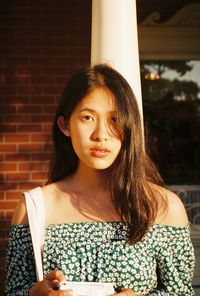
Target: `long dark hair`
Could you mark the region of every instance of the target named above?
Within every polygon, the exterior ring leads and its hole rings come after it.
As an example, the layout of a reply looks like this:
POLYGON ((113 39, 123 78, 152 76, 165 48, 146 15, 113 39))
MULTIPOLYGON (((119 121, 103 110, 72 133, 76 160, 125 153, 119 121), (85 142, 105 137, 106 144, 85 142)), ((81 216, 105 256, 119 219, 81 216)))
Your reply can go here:
POLYGON ((56 113, 53 125, 53 136, 54 150, 48 183, 55 182, 76 171, 78 163, 78 159, 73 149, 70 137, 66 137, 61 131, 57 123, 58 117, 61 116, 68 120, 76 106, 88 93, 97 88, 103 88, 110 91, 115 99, 116 107, 119 120, 119 124, 123 133, 123 138, 122 147, 115 163, 112 168, 114 172, 109 182, 109 187, 114 205, 122 220, 129 224, 130 242, 134 243, 140 240, 144 236, 148 229, 155 219, 158 209, 158 202, 152 187, 152 183, 163 185, 162 180, 157 170, 147 155, 144 148, 144 139, 141 120, 136 99, 131 88, 128 83, 122 76, 122 75, 112 68, 103 64, 90 67, 86 67, 79 70, 70 80, 65 88, 59 105, 56 113))

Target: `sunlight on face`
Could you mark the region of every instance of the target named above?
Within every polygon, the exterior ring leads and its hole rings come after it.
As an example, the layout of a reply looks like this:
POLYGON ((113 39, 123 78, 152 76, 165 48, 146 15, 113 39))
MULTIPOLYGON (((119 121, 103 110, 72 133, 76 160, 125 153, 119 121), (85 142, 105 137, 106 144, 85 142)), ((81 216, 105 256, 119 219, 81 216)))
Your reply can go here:
POLYGON ((92 91, 85 97, 81 101, 76 107, 70 118, 69 127, 70 134, 73 147, 81 163, 83 163, 89 167, 95 169, 105 169, 111 166, 115 160, 121 148, 121 137, 118 131, 117 121, 117 117, 114 98, 109 91, 101 88, 92 91))

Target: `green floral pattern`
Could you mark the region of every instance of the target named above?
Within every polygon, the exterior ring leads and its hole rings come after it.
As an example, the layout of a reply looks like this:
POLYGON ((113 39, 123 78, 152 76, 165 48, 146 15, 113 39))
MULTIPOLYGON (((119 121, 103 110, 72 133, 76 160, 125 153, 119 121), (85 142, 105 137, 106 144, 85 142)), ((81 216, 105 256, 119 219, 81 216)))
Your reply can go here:
MULTIPOLYGON (((190 227, 173 227, 155 224, 149 230, 146 236, 139 242, 133 245, 128 244, 127 240, 128 234, 128 229, 127 224, 120 222, 83 222, 79 223, 58 224, 54 226, 50 226, 45 229, 45 241, 43 257, 44 275, 54 269, 59 269, 63 271, 69 281, 85 281, 112 282, 116 287, 127 288, 131 288, 136 292, 143 294, 156 295, 182 295, 184 296, 195 295, 191 286, 191 282, 194 266, 194 253, 192 244, 190 238, 190 227)), ((28 226, 22 225, 14 226, 10 227, 10 236, 7 260, 9 267, 7 274, 8 279, 6 286, 7 296, 27 295, 28 287, 32 285, 35 281, 34 264, 30 234, 28 226)))

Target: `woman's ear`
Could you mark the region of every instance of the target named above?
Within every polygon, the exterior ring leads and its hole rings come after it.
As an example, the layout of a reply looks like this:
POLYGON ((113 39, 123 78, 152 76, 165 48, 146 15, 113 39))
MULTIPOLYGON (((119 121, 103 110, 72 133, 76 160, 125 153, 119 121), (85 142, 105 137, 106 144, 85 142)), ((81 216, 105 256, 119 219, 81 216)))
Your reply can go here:
POLYGON ((63 117, 65 116, 59 116, 57 120, 57 123, 60 129, 63 133, 65 136, 70 137, 70 135, 69 122, 63 117))

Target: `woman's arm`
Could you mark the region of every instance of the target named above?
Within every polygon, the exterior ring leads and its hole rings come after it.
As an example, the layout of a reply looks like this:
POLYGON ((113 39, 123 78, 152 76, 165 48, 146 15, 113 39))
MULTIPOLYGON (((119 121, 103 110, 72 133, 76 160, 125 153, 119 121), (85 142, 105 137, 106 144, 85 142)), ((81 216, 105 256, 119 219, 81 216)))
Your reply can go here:
POLYGON ((29 228, 27 224, 27 219, 24 198, 22 197, 18 203, 15 211, 13 216, 12 223, 9 230, 9 237, 6 256, 6 269, 5 292, 6 296, 28 295, 29 288, 36 282, 35 269, 34 259, 32 246, 30 233, 29 228))
POLYGON ((159 251, 157 254, 157 269, 158 283, 157 288, 151 291, 148 295, 185 295, 189 296, 194 294, 192 286, 192 280, 194 269, 194 263, 195 259, 193 246, 191 241, 189 223, 185 208, 183 204, 177 195, 167 190, 166 194, 168 202, 168 211, 162 220, 161 223, 165 225, 165 231, 160 227, 160 242, 158 238, 159 251))
POLYGON ((43 281, 36 282, 36 278, 34 257, 31 238, 27 217, 24 197, 22 197, 19 202, 17 206, 13 216, 12 223, 9 230, 9 241, 7 249, 6 264, 6 273, 5 292, 5 296, 45 296, 50 295, 61 296, 71 296, 72 294, 70 290, 62 291, 55 291, 54 288, 58 285, 59 281, 65 280, 64 274, 61 271, 57 270, 52 271, 47 275, 43 281))
POLYGON ((28 295, 28 290, 36 281, 34 260, 32 246, 30 233, 29 229, 27 225, 11 225, 9 232, 9 239, 6 256, 6 272, 5 291, 5 295, 8 296, 28 295))

